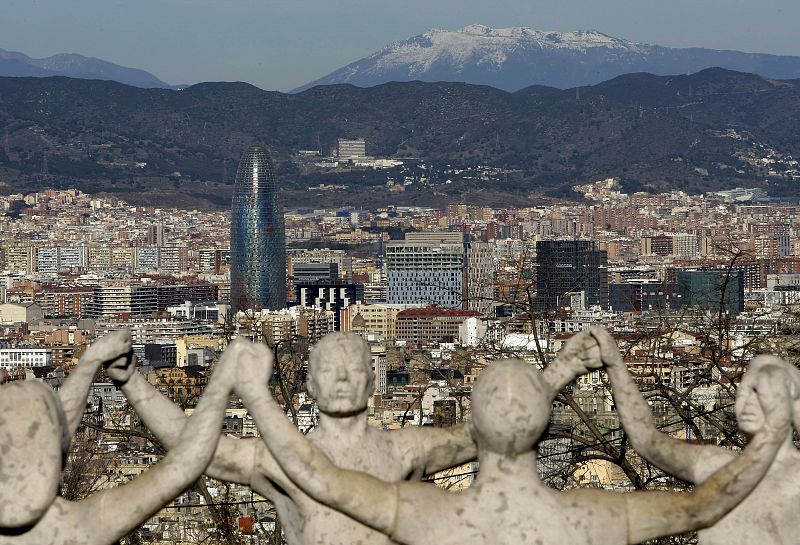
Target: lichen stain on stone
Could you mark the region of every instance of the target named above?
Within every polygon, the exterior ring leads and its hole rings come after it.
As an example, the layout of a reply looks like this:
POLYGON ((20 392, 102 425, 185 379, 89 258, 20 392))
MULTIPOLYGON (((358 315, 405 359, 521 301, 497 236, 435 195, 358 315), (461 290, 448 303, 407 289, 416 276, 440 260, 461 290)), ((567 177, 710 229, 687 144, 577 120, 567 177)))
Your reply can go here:
POLYGON ((38 420, 34 420, 30 425, 28 429, 27 436, 30 439, 34 438, 41 426, 41 425, 38 420))

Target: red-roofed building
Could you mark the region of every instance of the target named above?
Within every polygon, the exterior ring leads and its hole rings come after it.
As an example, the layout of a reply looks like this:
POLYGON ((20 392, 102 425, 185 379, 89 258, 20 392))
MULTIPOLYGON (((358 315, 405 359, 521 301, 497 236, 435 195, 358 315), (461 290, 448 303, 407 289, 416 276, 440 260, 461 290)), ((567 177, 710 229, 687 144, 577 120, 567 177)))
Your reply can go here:
POLYGON ((407 309, 397 313, 396 337, 397 341, 405 341, 411 344, 420 345, 443 342, 456 342, 459 338, 459 328, 468 318, 481 316, 480 312, 458 309, 444 309, 432 306, 424 308, 407 309))

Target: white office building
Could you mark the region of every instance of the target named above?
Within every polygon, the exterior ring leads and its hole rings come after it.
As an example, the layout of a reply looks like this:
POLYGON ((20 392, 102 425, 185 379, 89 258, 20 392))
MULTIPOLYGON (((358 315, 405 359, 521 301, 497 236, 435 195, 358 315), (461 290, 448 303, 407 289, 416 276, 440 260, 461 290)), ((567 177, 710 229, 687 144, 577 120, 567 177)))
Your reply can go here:
POLYGON ((4 368, 9 370, 17 368, 24 368, 28 369, 53 366, 53 355, 51 349, 37 348, 7 348, 5 349, 0 349, 0 368, 4 368))
POLYGON ((347 139, 341 138, 338 139, 337 152, 338 157, 344 159, 349 159, 362 157, 366 157, 365 142, 364 138, 354 139, 347 139))
POLYGON ((426 233, 408 233, 403 241, 392 241, 386 245, 386 256, 388 283, 387 304, 407 304, 432 303, 445 308, 458 308, 462 307, 464 283, 463 275, 464 251, 461 233, 445 232, 430 232, 426 233))
POLYGON ((457 232, 407 233, 404 241, 394 241, 387 244, 386 257, 388 283, 387 304, 418 304, 431 303, 444 308, 464 308, 486 313, 491 309, 494 283, 494 263, 492 245, 485 243, 464 241, 464 234, 457 232))

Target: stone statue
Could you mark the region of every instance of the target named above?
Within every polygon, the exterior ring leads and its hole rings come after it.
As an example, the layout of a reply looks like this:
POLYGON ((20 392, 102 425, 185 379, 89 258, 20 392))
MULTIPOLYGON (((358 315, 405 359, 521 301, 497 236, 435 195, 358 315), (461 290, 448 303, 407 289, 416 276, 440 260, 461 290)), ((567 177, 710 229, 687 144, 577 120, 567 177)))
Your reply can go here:
MULTIPOLYGON (((653 424, 649 407, 630 375, 613 339, 605 330, 592 330, 597 339, 612 387, 616 406, 623 426, 633 447, 643 457, 666 472, 691 483, 705 483, 715 471, 741 455, 722 447, 707 445, 693 445, 659 432, 653 424)), ((729 545, 757 543, 763 545, 795 543, 800 535, 800 520, 796 502, 800 497, 800 454, 792 442, 792 435, 788 429, 781 438, 780 446, 774 462, 758 487, 732 511, 713 526, 699 533, 699 544, 704 545, 729 545)), ((800 430, 800 371, 774 356, 758 356, 752 360, 738 388, 735 408, 739 428, 748 435, 756 434, 771 422, 770 401, 765 398, 773 394, 771 389, 766 390, 762 387, 772 381, 783 381, 790 385, 792 419, 796 430, 800 430)))
MULTIPOLYGON (((407 428, 387 433, 367 425, 367 401, 373 390, 374 377, 369 346, 361 337, 348 333, 334 333, 326 336, 316 344, 310 355, 308 389, 316 399, 320 412, 320 423, 307 438, 338 464, 392 481, 415 478, 474 459, 477 453, 468 426, 436 431, 426 428, 407 428)), ((257 493, 270 499, 274 504, 282 523, 286 539, 292 545, 351 545, 359 542, 372 544, 389 543, 388 538, 344 515, 321 504, 304 493, 287 478, 260 438, 237 438, 222 436, 213 462, 205 472, 211 477, 250 486, 257 493)), ((185 424, 185 414, 170 401, 155 390, 129 365, 114 365, 106 371, 120 385, 127 398, 149 429, 167 446, 172 447, 185 424)), ((270 397, 265 377, 259 388, 259 394, 270 397)), ((266 349, 262 357, 272 359, 271 353, 266 349)))
MULTIPOLYGON (((413 479, 472 460, 478 454, 468 426, 460 425, 449 429, 407 428, 386 433, 367 425, 367 401, 373 390, 374 377, 369 346, 360 336, 349 333, 333 333, 324 337, 312 350, 309 358, 310 374, 307 387, 316 400, 320 411, 320 424, 306 437, 340 466, 364 472, 389 481, 413 479)), ((290 545, 348 545, 359 542, 372 544, 389 543, 388 537, 312 499, 287 478, 261 439, 222 437, 214 459, 206 473, 212 477, 250 486, 257 493, 270 499, 274 504, 281 520, 286 538, 290 545)), ((171 446, 184 426, 185 414, 149 385, 131 365, 108 368, 107 373, 122 386, 123 392, 147 426, 164 444, 171 446)), ((545 372, 555 392, 592 365, 599 365, 600 360, 594 339, 589 334, 575 337, 566 350, 572 365, 552 366, 545 372)), ((269 396, 265 381, 259 385, 259 395, 269 396)), ((265 352, 264 358, 273 358, 265 352)))
POLYGON ((0 545, 111 544, 127 534, 164 506, 199 477, 212 458, 224 415, 224 409, 236 378, 233 366, 226 364, 212 378, 204 395, 183 433, 175 442, 175 448, 158 464, 126 484, 96 492, 84 500, 71 502, 57 496, 60 476, 69 448, 70 439, 77 428, 86 405, 88 390, 95 373, 101 364, 123 366, 133 357, 129 332, 117 332, 103 337, 89 347, 57 396, 51 388, 39 382, 15 382, 0 386, 0 545))
POLYGON ((757 386, 771 395, 759 398, 767 418, 747 449, 690 493, 652 491, 629 493, 616 493, 595 489, 580 489, 561 492, 549 488, 538 479, 536 443, 548 425, 553 390, 540 372, 521 360, 504 360, 493 363, 481 374, 474 387, 472 397, 473 434, 478 444, 481 466, 479 477, 472 487, 458 495, 422 482, 387 482, 361 472, 340 468, 290 423, 263 386, 270 372, 268 353, 264 346, 253 345, 249 351, 241 351, 237 367, 237 391, 252 413, 268 447, 291 480, 313 498, 354 517, 402 544, 495 544, 504 545, 580 543, 590 545, 632 543, 709 526, 740 502, 765 474, 789 427, 789 406, 785 383, 766 374, 757 386))

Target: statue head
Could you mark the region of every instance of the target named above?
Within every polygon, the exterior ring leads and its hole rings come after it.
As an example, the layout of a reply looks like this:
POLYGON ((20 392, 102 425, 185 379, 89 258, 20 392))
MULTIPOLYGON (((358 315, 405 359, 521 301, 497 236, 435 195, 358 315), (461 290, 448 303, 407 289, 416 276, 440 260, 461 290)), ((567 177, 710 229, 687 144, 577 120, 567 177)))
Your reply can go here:
POLYGON ((508 359, 495 362, 485 369, 478 378, 473 389, 471 399, 472 423, 474 434, 480 448, 504 455, 514 455, 527 452, 533 449, 549 423, 552 395, 540 372, 522 360, 508 359))
POLYGON ((751 360, 737 390, 735 407, 738 427, 747 434, 753 434, 762 428, 765 422, 765 418, 762 407, 758 399, 759 393, 757 387, 759 373, 769 367, 779 369, 789 384, 789 391, 792 404, 792 419, 795 429, 800 430, 800 371, 785 361, 777 357, 769 355, 760 355, 751 360))
POLYGON ((347 416, 359 413, 366 409, 369 397, 373 393, 374 379, 370 347, 362 337, 351 333, 338 332, 325 335, 312 349, 309 356, 310 375, 308 379, 308 390, 316 399, 320 411, 328 415, 347 416))
POLYGON ((33 526, 44 516, 57 495, 61 472, 69 444, 69 438, 65 436, 67 428, 60 402, 51 388, 39 382, 16 382, 0 386, 0 483, 0 528, 27 528, 33 526))

